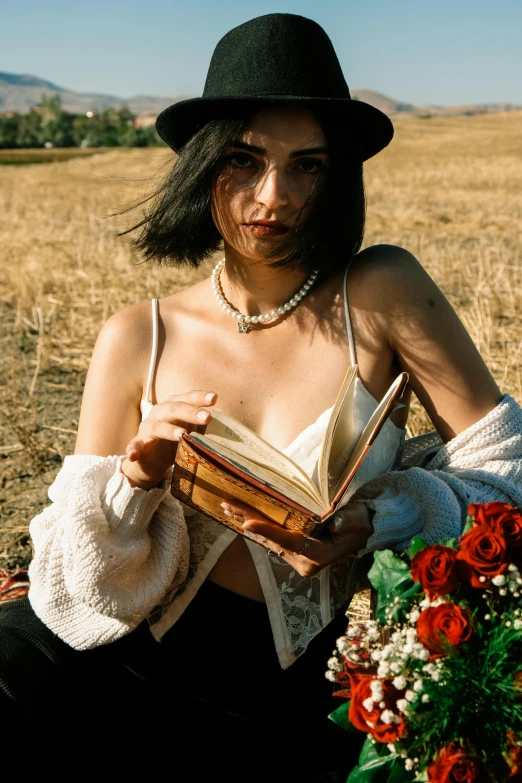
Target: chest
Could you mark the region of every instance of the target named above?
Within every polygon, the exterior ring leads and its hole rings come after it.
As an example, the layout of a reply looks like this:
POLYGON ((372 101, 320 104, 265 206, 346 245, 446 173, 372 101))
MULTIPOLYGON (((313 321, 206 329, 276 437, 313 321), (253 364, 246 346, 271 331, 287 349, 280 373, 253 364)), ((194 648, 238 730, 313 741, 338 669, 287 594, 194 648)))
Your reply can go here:
MULTIPOLYGON (((322 326, 309 324, 304 318, 289 319, 273 328, 240 334, 234 321, 216 325, 197 319, 188 319, 174 316, 165 319, 165 332, 156 371, 155 392, 158 401, 196 389, 217 392, 217 406, 229 413, 278 448, 282 450, 334 403, 346 372, 351 363, 345 323, 332 321, 322 326)), ((382 395, 393 379, 391 363, 384 345, 369 345, 358 353, 360 375, 374 396, 382 395)))

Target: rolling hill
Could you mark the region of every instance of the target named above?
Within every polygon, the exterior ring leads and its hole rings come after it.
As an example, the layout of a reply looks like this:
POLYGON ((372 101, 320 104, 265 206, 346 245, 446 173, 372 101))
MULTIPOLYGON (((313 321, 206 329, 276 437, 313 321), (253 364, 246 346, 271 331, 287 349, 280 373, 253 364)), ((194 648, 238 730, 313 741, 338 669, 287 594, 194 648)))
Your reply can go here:
MULTIPOLYGON (((0 71, 0 112, 11 111, 24 114, 39 103, 43 94, 47 96, 60 95, 64 109, 73 113, 80 113, 125 105, 135 114, 151 113, 156 114, 172 103, 191 96, 183 95, 165 97, 145 95, 137 95, 127 98, 101 93, 81 93, 61 87, 51 82, 29 74, 15 74, 0 71)), ((351 95, 380 109, 390 116, 417 116, 421 115, 444 116, 492 113, 521 110, 522 106, 508 103, 491 103, 447 106, 417 105, 399 101, 376 91, 364 89, 353 89, 351 95)))

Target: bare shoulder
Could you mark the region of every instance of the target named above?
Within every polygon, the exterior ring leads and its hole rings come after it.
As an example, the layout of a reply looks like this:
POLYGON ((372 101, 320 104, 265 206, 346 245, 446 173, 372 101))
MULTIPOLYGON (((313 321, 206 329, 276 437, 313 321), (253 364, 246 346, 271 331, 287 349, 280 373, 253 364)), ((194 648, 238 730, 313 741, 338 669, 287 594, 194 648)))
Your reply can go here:
POLYGON ((126 445, 138 429, 140 418, 140 403, 152 337, 151 304, 150 301, 127 306, 116 312, 106 321, 99 332, 91 359, 83 394, 75 453, 94 454, 104 456, 123 453, 126 445))
POLYGON ((351 264, 348 278, 351 292, 359 300, 361 296, 366 304, 370 301, 382 305, 385 311, 400 303, 417 297, 421 293, 441 294, 440 290, 419 261, 411 252, 400 246, 389 244, 378 244, 366 248, 357 255, 351 264))
MULTIPOLYGON (((127 367, 127 378, 130 374, 139 381, 147 375, 153 337, 153 312, 151 299, 128 305, 117 311, 104 323, 97 340, 95 353, 103 352, 119 364, 127 367)), ((186 317, 197 317, 201 309, 203 315, 208 309, 205 298, 209 283, 202 281, 158 300, 158 322, 160 334, 160 344, 165 338, 165 333, 170 334, 177 331, 177 322, 186 317)))
POLYGON ((141 355, 149 351, 152 337, 152 305, 150 300, 126 306, 112 314, 103 325, 98 336, 95 350, 103 350, 113 354, 118 354, 125 360, 132 357, 137 364, 141 355))
POLYGON ((466 329, 448 300, 414 255, 403 248, 392 245, 374 245, 358 254, 350 271, 348 290, 351 305, 362 323, 373 330, 377 340, 385 342, 393 352, 400 367, 409 373, 411 387, 424 407, 443 440, 447 441, 486 415, 500 401, 501 393, 466 329))

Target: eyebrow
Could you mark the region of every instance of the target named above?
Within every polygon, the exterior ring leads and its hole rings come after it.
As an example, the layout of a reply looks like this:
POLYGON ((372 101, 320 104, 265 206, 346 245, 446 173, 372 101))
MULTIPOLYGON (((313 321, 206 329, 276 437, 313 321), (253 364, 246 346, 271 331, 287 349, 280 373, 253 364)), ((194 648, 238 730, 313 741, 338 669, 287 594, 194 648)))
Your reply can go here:
MULTIPOLYGON (((325 146, 319 146, 319 147, 297 150, 290 153, 289 157, 294 158, 305 155, 318 154, 325 154, 329 153, 329 149, 325 146)), ((265 155, 267 151, 265 148, 243 142, 239 140, 234 140, 230 146, 236 147, 250 151, 260 155, 265 155)))

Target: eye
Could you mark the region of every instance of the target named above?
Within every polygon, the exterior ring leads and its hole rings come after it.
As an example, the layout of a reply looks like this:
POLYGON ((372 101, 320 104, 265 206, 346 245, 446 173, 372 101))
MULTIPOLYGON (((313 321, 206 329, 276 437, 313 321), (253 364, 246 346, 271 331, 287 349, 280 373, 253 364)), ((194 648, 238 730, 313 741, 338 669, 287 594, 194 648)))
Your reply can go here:
POLYGON ((324 165, 322 161, 314 159, 309 159, 305 158, 298 161, 297 166, 300 166, 302 171, 307 174, 316 175, 320 172, 324 165))
POLYGON ((253 162, 251 156, 246 153, 234 153, 227 155, 225 159, 227 164, 228 164, 235 168, 242 169, 250 168, 250 166, 253 162))

